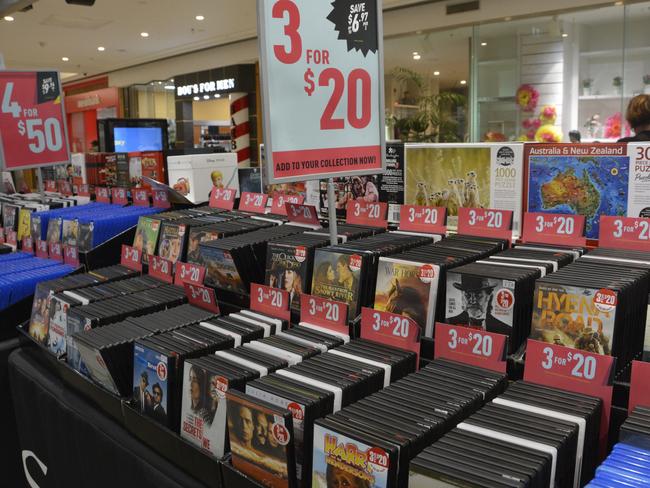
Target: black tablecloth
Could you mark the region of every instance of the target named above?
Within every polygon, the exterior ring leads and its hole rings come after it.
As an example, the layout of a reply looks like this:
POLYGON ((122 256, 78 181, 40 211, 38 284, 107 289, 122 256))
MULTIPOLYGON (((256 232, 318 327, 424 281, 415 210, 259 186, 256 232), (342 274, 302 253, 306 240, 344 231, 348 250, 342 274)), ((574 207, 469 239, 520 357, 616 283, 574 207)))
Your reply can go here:
POLYGON ((24 350, 18 349, 9 356, 9 375, 13 397, 18 435, 24 457, 28 450, 34 454, 26 459, 27 470, 39 488, 52 487, 74 487, 205 488, 202 484, 172 465, 132 436, 120 425, 103 414, 64 384, 24 350))
POLYGON ((19 339, 15 338, 10 340, 0 342, 0 452, 0 485, 11 487, 15 487, 24 486, 22 471, 22 463, 16 429, 14 412, 9 382, 8 358, 11 352, 19 346, 19 339))

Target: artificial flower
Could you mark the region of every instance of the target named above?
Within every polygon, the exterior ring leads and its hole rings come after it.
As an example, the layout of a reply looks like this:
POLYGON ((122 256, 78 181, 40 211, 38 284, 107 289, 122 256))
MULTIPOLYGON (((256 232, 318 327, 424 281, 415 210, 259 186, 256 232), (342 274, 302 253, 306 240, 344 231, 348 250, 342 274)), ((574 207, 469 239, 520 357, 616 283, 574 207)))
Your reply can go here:
POLYGON ((516 100, 519 107, 525 112, 530 112, 534 111, 537 105, 539 98, 539 92, 532 86, 528 84, 524 84, 519 87, 516 93, 516 100))
POLYGON ((561 129, 551 124, 547 124, 541 126, 537 131, 535 135, 535 139, 537 142, 552 143, 558 143, 562 141, 562 134, 561 129))
POLYGON ((542 107, 540 112, 539 119, 543 125, 552 125, 555 123, 557 116, 557 111, 555 106, 550 105, 546 105, 542 107))
MULTIPOLYGON (((607 118, 604 128, 604 137, 609 139, 613 139, 620 138, 622 133, 622 116, 620 112, 618 112, 613 115, 607 118)), ((630 126, 626 122, 625 127, 625 136, 631 135, 631 130, 630 126)))
POLYGON ((506 136, 502 133, 494 131, 489 131, 485 134, 484 138, 486 142, 504 142, 507 140, 506 136))
POLYGON ((535 131, 542 125, 540 120, 538 119, 540 118, 529 118, 523 120, 522 125, 524 128, 530 130, 530 129, 534 129, 535 131))

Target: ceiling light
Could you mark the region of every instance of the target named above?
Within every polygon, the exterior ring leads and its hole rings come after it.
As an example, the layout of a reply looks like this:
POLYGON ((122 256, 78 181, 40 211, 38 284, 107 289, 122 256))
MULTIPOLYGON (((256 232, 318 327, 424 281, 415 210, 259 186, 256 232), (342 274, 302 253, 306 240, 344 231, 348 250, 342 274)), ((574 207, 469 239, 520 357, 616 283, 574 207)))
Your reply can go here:
POLYGON ((101 52, 105 51, 105 47, 101 46, 100 46, 96 48, 98 49, 97 50, 101 52))
POLYGON ((162 81, 158 81, 158 85, 161 85, 162 83, 162 81))
POLYGON ((624 2, 622 1, 617 1, 613 4, 616 6, 620 6, 623 5, 624 2))
POLYGON ((208 100, 210 98, 209 95, 205 95, 204 94, 203 99, 208 100))
POLYGON ((562 37, 565 38, 569 37, 568 36, 568 34, 566 33, 562 33, 562 37))
POLYGON ((203 21, 205 17, 202 15, 199 15, 195 16, 195 18, 197 21, 203 21))
POLYGON ((435 76, 439 76, 440 74, 440 72, 438 71, 434 71, 433 74, 435 76))
POLYGON ((15 20, 14 17, 10 16, 5 16, 4 19, 5 21, 10 22, 14 21, 15 20))
POLYGON ((200 97, 196 96, 195 96, 192 98, 196 101, 200 100, 200 97))
POLYGON ((69 61, 69 58, 64 56, 64 57, 61 58, 61 60, 65 62, 69 61))
POLYGON ((414 54, 413 57, 414 60, 420 60, 421 58, 422 57, 418 54, 414 54))
POLYGON ((460 83, 462 85, 466 85, 467 83, 467 81, 465 80, 461 80, 460 83))
POLYGON ((481 42, 481 46, 487 46, 487 42, 481 42))
POLYGON ((512 17, 508 16, 504 18, 505 21, 509 21, 512 20, 512 17))
POLYGON ((173 85, 166 85, 165 84, 164 89, 169 90, 175 90, 175 86, 173 85))
POLYGON ((142 32, 140 33, 141 37, 145 38, 149 37, 149 33, 147 32, 142 32))

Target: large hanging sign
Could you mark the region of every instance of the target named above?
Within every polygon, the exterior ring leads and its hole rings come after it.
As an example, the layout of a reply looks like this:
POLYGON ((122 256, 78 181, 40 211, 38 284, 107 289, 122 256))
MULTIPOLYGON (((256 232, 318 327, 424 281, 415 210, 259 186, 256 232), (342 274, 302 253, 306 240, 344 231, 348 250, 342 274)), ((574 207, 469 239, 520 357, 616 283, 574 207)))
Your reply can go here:
POLYGON ((261 60, 265 142, 269 180, 273 183, 342 176, 383 173, 384 147, 383 35, 381 1, 375 0, 257 0, 261 60))
POLYGON ((22 169, 67 162, 70 160, 64 106, 62 99, 59 73, 55 71, 32 71, 28 72, 10 71, 0 71, 0 168, 8 170, 22 169))

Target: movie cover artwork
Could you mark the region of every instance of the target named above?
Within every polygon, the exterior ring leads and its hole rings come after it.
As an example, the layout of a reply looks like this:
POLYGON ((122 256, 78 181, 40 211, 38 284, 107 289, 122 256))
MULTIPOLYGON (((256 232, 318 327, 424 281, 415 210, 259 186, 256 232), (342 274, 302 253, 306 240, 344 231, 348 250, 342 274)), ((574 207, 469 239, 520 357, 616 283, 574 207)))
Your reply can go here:
POLYGON ((49 325, 49 311, 50 291, 44 284, 39 283, 36 288, 33 301, 30 322, 28 331, 30 336, 36 341, 46 346, 47 342, 49 325))
POLYGON ((201 254, 200 244, 204 242, 215 240, 219 238, 219 233, 201 229, 201 227, 193 227, 195 228, 190 228, 189 235, 187 255, 187 262, 193 264, 204 265, 204 261, 201 254))
POLYGON ((337 301, 347 303, 349 307, 348 320, 354 319, 358 313, 358 304, 360 293, 360 285, 362 261, 361 256, 334 252, 317 249, 315 254, 314 271, 312 283, 312 294, 337 301))
POLYGON ((303 246, 291 246, 269 245, 267 256, 267 262, 265 284, 272 287, 284 289, 289 293, 291 308, 298 311, 300 305, 300 295, 305 291, 305 287, 307 283, 307 249, 303 246))
POLYGON ((66 352, 67 313, 70 307, 69 303, 52 296, 50 300, 49 313, 48 342, 47 346, 50 351, 58 357, 66 352))
POLYGON ((319 425, 315 425, 314 432, 312 483, 312 488, 338 488, 342 487, 359 488, 384 488, 388 487, 389 477, 388 454, 380 448, 368 445, 330 430, 319 425))
POLYGON ((50 218, 48 222, 47 235, 47 240, 48 244, 52 243, 56 243, 60 242, 61 237, 62 223, 62 218, 50 218))
POLYGON ((21 240, 25 237, 30 236, 30 230, 31 210, 26 208, 20 208, 19 213, 18 221, 17 240, 21 240))
POLYGON ((293 447, 291 434, 292 426, 290 414, 280 415, 275 411, 254 402, 252 398, 242 394, 234 395, 227 393, 227 417, 230 445, 232 456, 232 463, 235 468, 257 480, 264 486, 275 488, 289 488, 295 485, 290 481, 293 476, 294 467, 288 464, 293 461, 293 447))
MULTIPOLYGON (((335 205, 337 216, 344 217, 346 212, 347 203, 352 200, 362 201, 371 203, 379 201, 379 188, 381 180, 381 175, 367 175, 363 176, 345 177, 334 178, 336 200, 335 205)), ((320 180, 320 204, 321 208, 325 213, 329 207, 327 191, 328 180, 320 180)))
POLYGON ((140 217, 138 223, 134 240, 133 247, 142 251, 142 259, 144 263, 148 262, 148 256, 155 254, 160 228, 160 221, 149 217, 140 217))
POLYGON ((509 336, 512 332, 515 300, 514 290, 515 283, 509 280, 497 279, 460 273, 448 272, 447 277, 445 322, 454 325, 463 325, 509 336))
POLYGON ((202 246, 201 252, 206 270, 206 284, 222 289, 238 293, 247 293, 248 291, 246 286, 238 271, 237 267, 230 252, 206 246, 202 246))
POLYGON ((531 338, 536 340, 595 353, 610 355, 612 346, 616 314, 616 294, 611 291, 606 292, 614 299, 607 303, 601 303, 597 301, 597 297, 601 290, 569 286, 562 286, 544 283, 538 283, 535 290, 531 328, 531 338))
POLYGON ((161 227, 158 251, 158 255, 163 258, 169 260, 174 263, 182 259, 185 243, 186 226, 182 224, 163 223, 161 227))
POLYGON ((78 247, 79 251, 86 252, 92 250, 93 246, 93 240, 94 222, 89 222, 87 223, 79 223, 78 230, 78 247))
POLYGON ((41 239, 42 234, 41 233, 41 216, 31 216, 30 220, 31 236, 34 242, 41 239))
POLYGON ((62 244, 69 246, 77 246, 79 241, 79 224, 77 220, 63 220, 62 229, 63 237, 62 244))
POLYGON ((8 204, 4 204, 2 208, 3 224, 3 229, 16 230, 17 218, 19 207, 12 205, 8 204))
POLYGON ((134 346, 133 393, 132 399, 134 408, 164 425, 168 425, 168 359, 165 355, 136 343, 134 346))

